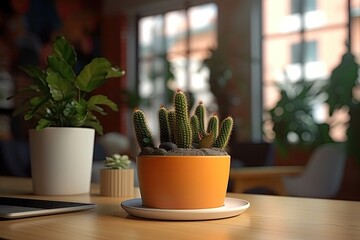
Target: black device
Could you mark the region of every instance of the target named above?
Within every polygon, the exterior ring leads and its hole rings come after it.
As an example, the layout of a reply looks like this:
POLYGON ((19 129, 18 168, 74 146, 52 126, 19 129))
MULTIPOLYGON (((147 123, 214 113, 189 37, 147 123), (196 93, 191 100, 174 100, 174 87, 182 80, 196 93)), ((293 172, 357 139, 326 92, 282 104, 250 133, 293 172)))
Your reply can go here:
POLYGON ((26 198, 8 197, 0 197, 0 218, 5 219, 12 219, 28 217, 47 215, 54 214, 71 212, 85 210, 95 208, 97 204, 89 203, 73 202, 61 201, 43 200, 26 198))

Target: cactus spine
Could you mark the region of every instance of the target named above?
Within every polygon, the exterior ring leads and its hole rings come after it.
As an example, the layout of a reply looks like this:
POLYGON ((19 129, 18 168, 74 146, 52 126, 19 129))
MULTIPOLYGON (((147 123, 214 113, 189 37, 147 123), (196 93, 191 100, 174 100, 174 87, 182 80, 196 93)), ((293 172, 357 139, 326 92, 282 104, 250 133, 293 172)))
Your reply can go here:
POLYGON ((201 136, 205 135, 205 108, 202 101, 200 101, 195 110, 195 114, 198 118, 199 122, 200 132, 201 136))
POLYGON ((213 142, 215 141, 218 135, 219 127, 219 120, 217 116, 218 115, 213 115, 209 120, 207 131, 209 133, 213 133, 213 142))
POLYGON ((141 110, 137 109, 135 109, 133 113, 133 121, 135 133, 137 140, 138 144, 142 150, 144 147, 154 147, 153 138, 146 122, 145 115, 141 110))
POLYGON ((179 148, 190 148, 192 144, 192 134, 189 117, 188 114, 188 109, 187 100, 185 95, 182 91, 178 90, 175 94, 174 101, 175 110, 176 122, 177 135, 176 133, 176 143, 179 148))
MULTIPOLYGON (((213 115, 209 120, 206 131, 205 128, 205 119, 206 115, 205 108, 202 102, 199 103, 195 110, 195 114, 189 118, 189 110, 186 95, 180 90, 176 91, 174 97, 174 110, 166 110, 165 107, 161 106, 158 113, 160 129, 160 143, 174 143, 172 144, 164 144, 160 149, 155 149, 153 138, 146 122, 145 115, 141 110, 135 109, 133 113, 133 121, 136 137, 139 145, 142 150, 147 147, 152 148, 154 153, 161 149, 165 151, 164 147, 192 148, 209 148, 211 147, 223 149, 227 146, 233 126, 233 120, 230 116, 223 120, 219 130, 219 119, 217 115, 213 115)), ((145 152, 149 151, 150 149, 146 149, 145 152)))
POLYGON ((169 142, 171 141, 170 128, 169 124, 168 113, 165 107, 161 106, 158 114, 159 116, 160 134, 160 142, 169 142))
POLYGON ((171 142, 176 143, 176 120, 175 111, 172 110, 168 112, 168 119, 170 127, 170 138, 171 142))
POLYGON ((225 149, 226 145, 227 146, 231 133, 233 126, 233 120, 231 117, 227 117, 222 121, 219 134, 216 140, 213 145, 213 147, 219 148, 221 149, 225 149))
POLYGON ((195 115, 193 115, 190 120, 191 126, 192 131, 193 143, 198 144, 200 141, 200 137, 201 137, 200 133, 200 129, 198 117, 195 115))

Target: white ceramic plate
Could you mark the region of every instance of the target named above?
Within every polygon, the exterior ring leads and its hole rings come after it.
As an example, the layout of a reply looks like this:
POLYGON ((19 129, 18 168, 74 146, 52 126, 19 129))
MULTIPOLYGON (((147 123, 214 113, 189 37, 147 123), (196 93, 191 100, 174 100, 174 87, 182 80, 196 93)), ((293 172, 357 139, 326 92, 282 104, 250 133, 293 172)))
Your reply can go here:
POLYGON ((240 199, 232 198, 226 198, 225 201, 224 206, 218 208, 198 209, 185 210, 171 209, 162 209, 150 208, 143 206, 141 198, 127 200, 121 203, 122 208, 131 215, 144 218, 164 220, 205 220, 226 218, 235 216, 239 215, 249 208, 250 204, 248 201, 240 199))

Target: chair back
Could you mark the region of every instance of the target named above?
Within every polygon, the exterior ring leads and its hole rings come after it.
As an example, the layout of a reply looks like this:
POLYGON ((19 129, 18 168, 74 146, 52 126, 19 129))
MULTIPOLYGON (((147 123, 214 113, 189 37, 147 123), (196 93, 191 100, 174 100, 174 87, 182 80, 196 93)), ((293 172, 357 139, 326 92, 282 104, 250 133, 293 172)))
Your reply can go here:
POLYGON ((340 187, 342 181, 346 159, 345 145, 341 143, 330 143, 319 146, 311 156, 302 175, 300 176, 284 177, 284 183, 286 188, 290 195, 307 197, 330 198, 336 195, 340 187))

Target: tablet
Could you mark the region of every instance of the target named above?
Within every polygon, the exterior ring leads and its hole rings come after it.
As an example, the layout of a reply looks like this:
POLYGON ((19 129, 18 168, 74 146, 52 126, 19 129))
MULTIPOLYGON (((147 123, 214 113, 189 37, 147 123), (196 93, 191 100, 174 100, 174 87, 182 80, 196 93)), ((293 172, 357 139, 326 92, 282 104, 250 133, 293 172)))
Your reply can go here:
POLYGON ((0 218, 5 219, 12 219, 28 217, 47 215, 71 212, 85 210, 94 208, 96 205, 92 203, 70 202, 62 201, 42 200, 26 198, 4 197, 0 197, 0 218))

